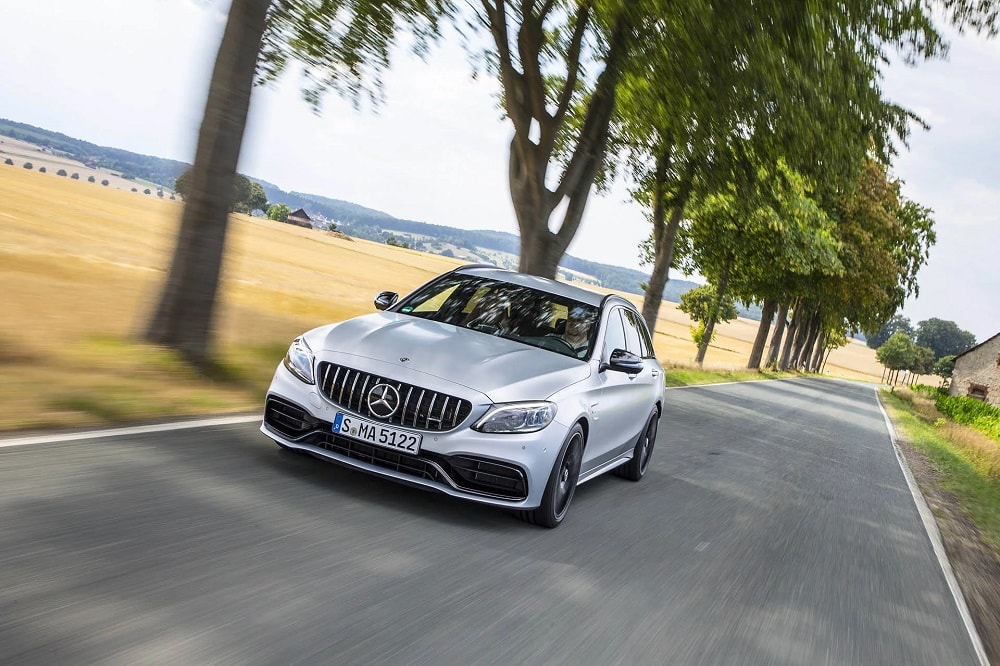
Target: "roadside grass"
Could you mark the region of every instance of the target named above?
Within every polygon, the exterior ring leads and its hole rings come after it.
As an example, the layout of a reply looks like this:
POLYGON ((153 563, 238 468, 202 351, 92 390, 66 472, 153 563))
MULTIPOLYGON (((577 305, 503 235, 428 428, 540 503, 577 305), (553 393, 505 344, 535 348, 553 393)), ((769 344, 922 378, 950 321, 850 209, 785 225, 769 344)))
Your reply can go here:
POLYGON ((742 370, 719 370, 705 369, 689 366, 671 364, 664 366, 665 382, 666 387, 672 387, 730 382, 753 381, 795 376, 796 373, 785 372, 742 370))
POLYGON ((979 529, 993 548, 1000 552, 1000 443, 970 427, 951 422, 937 409, 934 399, 910 390, 889 391, 882 389, 881 396, 892 421, 912 444, 927 457, 939 476, 939 485, 954 496, 961 508, 979 529))
POLYGON ((44 363, 21 360, 6 364, 0 383, 0 399, 7 407, 0 415, 0 431, 74 427, 158 420, 193 415, 260 411, 269 380, 285 349, 276 345, 222 348, 218 364, 206 373, 199 372, 171 351, 132 340, 105 336, 95 336, 49 350, 44 363), (16 382, 6 381, 7 377, 17 377, 16 382))

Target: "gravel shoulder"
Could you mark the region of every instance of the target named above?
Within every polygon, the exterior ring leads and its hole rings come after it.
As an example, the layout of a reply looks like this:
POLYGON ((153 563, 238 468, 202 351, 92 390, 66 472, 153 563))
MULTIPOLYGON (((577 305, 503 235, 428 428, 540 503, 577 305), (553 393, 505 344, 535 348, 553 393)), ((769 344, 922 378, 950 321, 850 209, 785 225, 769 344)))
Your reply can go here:
POLYGON ((897 443, 927 502, 936 519, 944 546, 991 664, 1000 666, 1000 554, 983 540, 975 525, 968 519, 953 496, 940 487, 938 474, 929 460, 899 433, 897 443))

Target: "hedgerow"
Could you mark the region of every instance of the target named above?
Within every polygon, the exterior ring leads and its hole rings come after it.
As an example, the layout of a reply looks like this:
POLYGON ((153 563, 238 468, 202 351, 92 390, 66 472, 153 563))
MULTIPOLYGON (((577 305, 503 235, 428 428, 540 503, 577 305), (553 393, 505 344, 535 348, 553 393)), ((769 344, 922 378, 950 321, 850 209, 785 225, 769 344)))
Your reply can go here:
POLYGON ((980 400, 962 396, 949 396, 945 390, 924 385, 912 386, 914 391, 934 398, 938 410, 954 422, 972 427, 995 439, 1000 441, 1000 409, 980 400))

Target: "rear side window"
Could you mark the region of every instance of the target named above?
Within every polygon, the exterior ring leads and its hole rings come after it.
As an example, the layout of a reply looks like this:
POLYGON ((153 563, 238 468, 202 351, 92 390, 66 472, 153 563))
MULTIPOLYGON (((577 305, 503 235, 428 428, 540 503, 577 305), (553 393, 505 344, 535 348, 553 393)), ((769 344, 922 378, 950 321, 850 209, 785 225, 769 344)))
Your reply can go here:
POLYGON ((644 356, 641 341, 641 336, 637 329, 629 311, 622 309, 621 312, 624 325, 624 329, 628 351, 640 357, 644 356))
POLYGON ((629 345, 628 350, 638 355, 643 358, 653 358, 655 355, 649 335, 644 323, 638 315, 630 310, 623 310, 625 325, 626 337, 629 345))

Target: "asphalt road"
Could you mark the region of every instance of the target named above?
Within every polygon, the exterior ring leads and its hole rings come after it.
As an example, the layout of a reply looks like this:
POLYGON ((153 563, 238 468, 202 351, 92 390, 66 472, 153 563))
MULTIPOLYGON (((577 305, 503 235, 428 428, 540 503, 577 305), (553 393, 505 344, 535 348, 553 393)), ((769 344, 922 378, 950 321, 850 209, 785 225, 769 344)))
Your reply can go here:
POLYGON ((871 387, 824 380, 790 380, 670 390, 650 471, 639 485, 609 475, 580 487, 566 523, 552 532, 521 523, 510 515, 395 484, 279 449, 249 424, 0 449, 0 664, 837 664, 976 665, 976 656, 904 479, 871 387))

